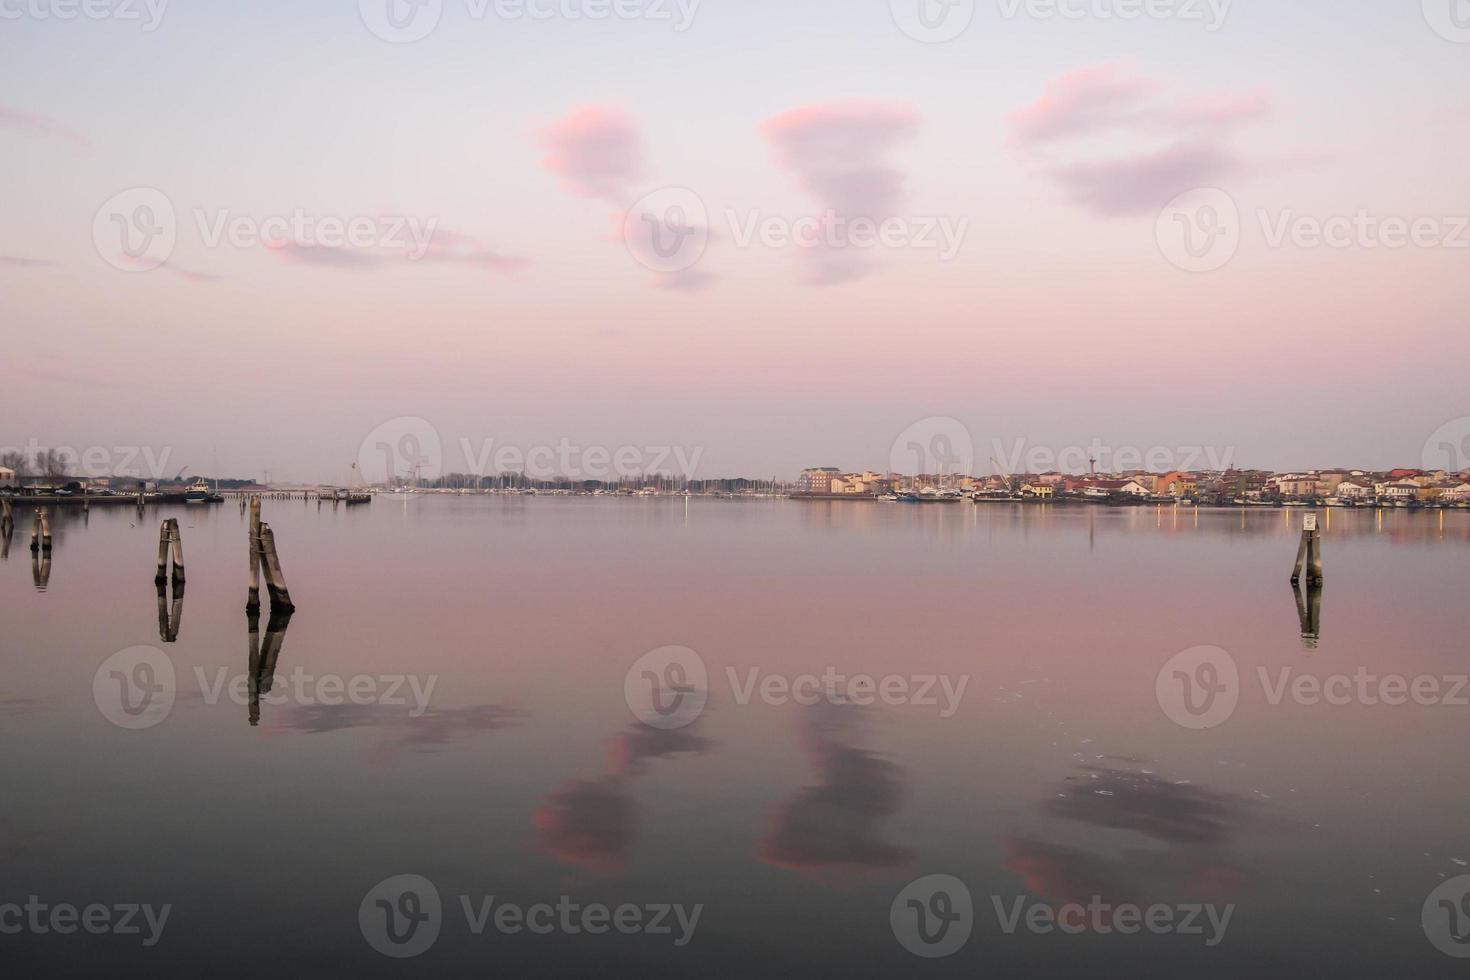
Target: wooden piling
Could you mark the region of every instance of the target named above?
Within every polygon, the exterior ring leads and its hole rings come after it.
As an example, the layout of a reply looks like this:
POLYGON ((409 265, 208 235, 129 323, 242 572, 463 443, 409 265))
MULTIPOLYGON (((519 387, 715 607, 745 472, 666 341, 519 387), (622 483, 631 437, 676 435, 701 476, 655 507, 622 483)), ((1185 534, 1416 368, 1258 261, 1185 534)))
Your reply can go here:
POLYGON ((4 497, 0 497, 0 532, 8 533, 14 529, 14 520, 12 507, 9 499, 4 497))
POLYGON ((249 556, 249 580, 247 606, 247 613, 258 613, 260 607, 259 586, 259 576, 261 545, 260 540, 260 497, 252 497, 249 502, 249 532, 248 536, 249 556))
POLYGON ((161 525, 158 548, 157 565, 155 579, 155 585, 162 586, 167 582, 167 577, 170 548, 169 520, 164 520, 161 525))
POLYGON ((1299 586, 1305 573, 1309 587, 1320 588, 1324 582, 1320 532, 1317 526, 1317 514, 1308 514, 1305 519, 1303 531, 1295 563, 1291 581, 1294 586, 1299 586))
POLYGON ((295 608, 289 594, 276 550, 273 533, 269 525, 262 523, 259 530, 261 567, 264 571, 273 611, 292 612, 295 608))
POLYGON ((182 588, 185 583, 185 569, 180 528, 177 519, 170 519, 168 523, 173 561, 172 576, 173 585, 177 588, 182 588))

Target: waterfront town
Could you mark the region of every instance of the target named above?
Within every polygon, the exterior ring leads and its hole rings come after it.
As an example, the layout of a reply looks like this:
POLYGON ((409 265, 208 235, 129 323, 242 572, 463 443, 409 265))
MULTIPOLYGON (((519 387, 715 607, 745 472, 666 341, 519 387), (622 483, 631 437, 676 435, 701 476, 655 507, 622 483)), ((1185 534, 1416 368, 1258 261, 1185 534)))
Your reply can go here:
POLYGON ((519 473, 485 476, 451 473, 432 478, 396 478, 388 484, 344 488, 184 475, 150 480, 129 476, 77 476, 67 457, 49 453, 21 459, 13 453, 0 460, 0 495, 51 498, 60 503, 70 498, 102 500, 114 496, 181 497, 190 492, 215 502, 221 491, 235 493, 305 492, 314 495, 352 495, 355 500, 374 493, 415 493, 637 496, 756 496, 800 499, 927 503, 979 502, 1078 503, 1130 506, 1159 503, 1206 506, 1290 506, 1440 508, 1470 508, 1470 469, 1458 472, 1405 468, 1382 471, 1339 469, 1274 472, 1242 469, 1151 472, 1140 470, 1079 475, 1056 472, 986 476, 849 472, 831 466, 804 469, 793 484, 778 478, 693 480, 662 474, 645 474, 607 481, 528 477, 519 473))
POLYGON ((1058 472, 1004 476, 924 475, 913 477, 872 472, 846 473, 830 467, 804 469, 791 495, 819 499, 867 498, 902 502, 997 501, 1101 503, 1122 506, 1157 503, 1239 506, 1325 506, 1470 507, 1470 470, 1456 473, 1407 468, 1384 471, 1337 469, 1278 473, 1254 470, 1145 472, 1141 470, 1110 474, 1071 475, 1058 472))

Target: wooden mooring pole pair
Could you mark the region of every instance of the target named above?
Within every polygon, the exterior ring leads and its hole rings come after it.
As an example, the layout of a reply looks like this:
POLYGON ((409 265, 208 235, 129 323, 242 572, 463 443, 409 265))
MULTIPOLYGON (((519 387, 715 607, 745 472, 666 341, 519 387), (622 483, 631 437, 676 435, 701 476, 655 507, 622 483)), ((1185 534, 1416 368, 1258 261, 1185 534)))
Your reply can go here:
POLYGON ((170 579, 169 570, 170 555, 172 557, 172 581, 175 587, 182 587, 185 582, 185 569, 180 531, 177 520, 170 518, 162 522, 160 536, 155 584, 161 586, 170 579))
POLYGON ((260 608, 259 579, 263 571, 273 613, 278 612, 289 613, 295 609, 289 594, 279 560, 272 529, 260 520, 260 499, 251 498, 249 512, 249 584, 247 604, 247 613, 257 613, 260 608))
POLYGON ((1304 574, 1309 588, 1320 588, 1324 583, 1320 533, 1318 526, 1318 518, 1316 514, 1306 514, 1304 520, 1304 527, 1291 580, 1293 585, 1300 585, 1304 574))
POLYGON ((34 516, 31 549, 33 554, 38 553, 49 557, 52 551, 52 537, 48 511, 44 508, 36 508, 34 516))

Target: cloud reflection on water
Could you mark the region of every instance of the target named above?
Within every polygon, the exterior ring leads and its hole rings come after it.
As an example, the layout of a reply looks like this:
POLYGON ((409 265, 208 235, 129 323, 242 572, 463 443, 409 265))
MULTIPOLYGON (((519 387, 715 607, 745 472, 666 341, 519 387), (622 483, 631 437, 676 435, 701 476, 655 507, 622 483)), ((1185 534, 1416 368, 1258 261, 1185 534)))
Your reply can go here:
POLYGON ((803 710, 801 741, 820 782, 802 790, 776 812, 771 830, 755 849, 759 859, 774 866, 805 871, 881 869, 900 868, 913 862, 913 851, 884 840, 883 822, 899 812, 903 795, 903 769, 896 762, 858 746, 866 716, 860 707, 823 700, 803 710))
POLYGON ((630 789, 631 780, 647 772, 649 760, 688 754, 704 755, 713 743, 688 729, 662 730, 631 723, 627 730, 614 739, 609 750, 609 772, 595 780, 573 780, 545 797, 534 818, 537 845, 558 860, 601 874, 616 873, 628 867, 637 824, 636 804, 630 789))

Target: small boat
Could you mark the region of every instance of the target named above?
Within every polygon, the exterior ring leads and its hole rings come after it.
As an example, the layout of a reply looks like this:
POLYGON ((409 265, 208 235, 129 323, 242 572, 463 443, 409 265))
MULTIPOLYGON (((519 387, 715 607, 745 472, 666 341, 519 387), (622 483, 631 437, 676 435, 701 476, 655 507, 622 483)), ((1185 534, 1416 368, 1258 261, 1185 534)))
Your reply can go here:
POLYGON ((206 481, 202 478, 197 480, 186 489, 184 498, 186 504, 208 503, 211 499, 211 489, 206 481))

